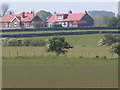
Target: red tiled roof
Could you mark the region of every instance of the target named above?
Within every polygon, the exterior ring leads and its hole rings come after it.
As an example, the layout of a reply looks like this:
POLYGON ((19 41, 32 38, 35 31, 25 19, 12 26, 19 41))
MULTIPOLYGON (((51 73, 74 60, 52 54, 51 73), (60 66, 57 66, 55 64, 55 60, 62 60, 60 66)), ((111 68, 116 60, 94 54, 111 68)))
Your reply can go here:
POLYGON ((16 16, 14 15, 9 14, 5 15, 1 18, 0 17, 0 22, 9 22, 16 16))
POLYGON ((23 13, 17 14, 8 14, 4 15, 1 19, 0 17, 0 22, 11 22, 11 21, 14 17, 18 17, 21 21, 26 22, 26 21, 30 21, 38 14, 36 14, 25 12, 24 16, 25 14, 25 18, 21 18, 21 17, 23 13))
MULTIPOLYGON (((30 21, 38 14, 32 13, 32 14, 27 12, 25 12, 25 18, 22 18, 21 21, 26 22, 26 21, 30 21)), ((22 16, 23 13, 21 13, 17 16, 22 16)))
POLYGON ((86 13, 72 13, 67 15, 69 16, 65 19, 61 20, 56 19, 57 15, 60 15, 58 14, 53 14, 48 21, 48 22, 61 21, 77 21, 81 20, 84 15, 86 15, 86 13))

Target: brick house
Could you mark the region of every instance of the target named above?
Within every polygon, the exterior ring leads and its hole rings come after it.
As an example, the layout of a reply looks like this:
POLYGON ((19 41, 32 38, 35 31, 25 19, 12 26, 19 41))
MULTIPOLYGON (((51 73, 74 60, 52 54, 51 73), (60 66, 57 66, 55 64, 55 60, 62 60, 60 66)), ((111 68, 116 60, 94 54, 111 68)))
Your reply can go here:
POLYGON ((90 17, 86 11, 84 12, 86 13, 72 13, 71 9, 68 14, 63 14, 57 13, 55 12, 48 20, 48 27, 51 27, 52 25, 56 25, 64 27, 79 27, 90 26, 94 26, 94 20, 90 17))
POLYGON ((34 24, 40 24, 42 28, 44 25, 44 21, 36 14, 32 12, 31 13, 25 12, 22 13, 18 14, 8 14, 4 15, 1 19, 0 17, 0 28, 10 29, 11 28, 33 28, 34 26, 34 24))

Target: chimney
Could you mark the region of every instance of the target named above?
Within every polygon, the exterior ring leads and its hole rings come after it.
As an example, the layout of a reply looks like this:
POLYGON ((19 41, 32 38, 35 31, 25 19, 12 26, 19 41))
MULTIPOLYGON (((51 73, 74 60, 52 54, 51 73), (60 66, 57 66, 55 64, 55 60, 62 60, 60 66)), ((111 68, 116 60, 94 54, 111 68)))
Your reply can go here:
POLYGON ((35 13, 33 12, 35 11, 31 11, 31 14, 35 13))
POLYGON ((56 12, 53 13, 56 14, 56 12))
POLYGON ((85 12, 87 14, 88 14, 86 10, 85 12))
POLYGON ((25 12, 22 13, 22 18, 25 18, 25 12))
POLYGON ((72 11, 70 9, 68 13, 71 14, 72 14, 72 11))
POLYGON ((11 10, 10 13, 11 14, 12 14, 11 10))

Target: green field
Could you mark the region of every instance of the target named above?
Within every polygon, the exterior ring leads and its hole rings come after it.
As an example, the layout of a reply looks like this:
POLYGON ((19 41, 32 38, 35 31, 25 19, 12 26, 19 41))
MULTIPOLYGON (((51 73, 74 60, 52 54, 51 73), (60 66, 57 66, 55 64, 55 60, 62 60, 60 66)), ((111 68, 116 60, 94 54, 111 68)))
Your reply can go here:
POLYGON ((93 88, 97 87, 98 88, 102 87, 105 88, 117 88, 118 86, 118 63, 117 59, 107 59, 97 58, 99 59, 93 58, 82 58, 70 57, 72 58, 67 57, 59 56, 61 57, 52 56, 54 57, 49 56, 51 57, 18 57, 14 58, 10 57, 3 58, 3 88, 84 88, 84 87, 88 88, 92 87, 93 88))
POLYGON ((2 35, 6 35, 15 34, 32 34, 45 33, 50 33, 63 32, 77 32, 90 31, 119 31, 116 29, 112 30, 110 29, 106 30, 108 29, 104 30, 100 29, 102 30, 60 30, 56 31, 58 30, 54 31, 47 31, 43 30, 39 31, 41 30, 37 31, 28 31, 16 32, 17 31, 13 32, 2 32, 2 35))
MULTIPOLYGON (((56 56, 55 53, 47 53, 46 51, 46 47, 2 47, 2 51, 3 61, 2 60, 3 66, 3 88, 85 88, 91 88, 89 87, 96 88, 107 88, 117 88, 118 86, 118 62, 117 55, 109 52, 109 47, 102 47, 97 45, 99 40, 103 38, 104 34, 92 34, 90 35, 77 35, 65 36, 66 40, 74 47, 73 49, 69 49, 67 54, 66 55, 56 56), (83 58, 79 58, 82 54, 83 58), (94 57, 99 56, 99 59, 94 57), (106 56, 108 58, 103 58, 106 56)), ((27 39, 37 39, 39 38, 43 40, 46 40, 51 37, 31 37, 27 39)), ((27 38, 20 38, 22 39, 26 39, 27 38)))
MULTIPOLYGON (((74 47, 73 49, 69 49, 68 51, 69 52, 65 54, 68 56, 75 56, 80 57, 81 55, 81 54, 85 57, 96 57, 97 55, 101 57, 105 57, 104 56, 111 58, 110 57, 112 58, 113 57, 119 57, 115 54, 110 53, 109 48, 110 50, 110 48, 106 46, 107 47, 103 46, 105 47, 101 46, 98 46, 98 43, 101 38, 103 38, 104 34, 92 34, 90 35, 75 35, 65 36, 66 40, 70 43, 70 45, 74 47)), ((47 56, 51 55, 52 56, 56 54, 52 53, 47 53, 46 51, 46 47, 4 47, 2 48, 3 54, 2 52, 3 56, 47 56), (16 54, 18 51, 18 55, 16 54)), ((32 38, 32 37, 26 39, 34 39, 38 40, 36 39, 47 40, 49 38, 50 38, 50 36, 48 37, 36 37, 32 38)), ((27 38, 23 38, 21 39, 25 39, 27 38)))
MULTIPOLYGON (((92 47, 91 46, 89 47, 85 47, 77 46, 72 49, 69 49, 65 56, 72 57, 77 57, 84 56, 82 57, 92 58, 97 56, 101 57, 105 57, 106 56, 108 58, 115 58, 119 57, 115 54, 110 53, 109 51, 109 47, 94 47, 96 46, 92 47)), ((9 56, 29 56, 27 57, 34 56, 54 56, 57 54, 50 52, 52 53, 48 53, 47 54, 46 49, 45 47, 3 47, 2 50, 2 56, 6 56, 4 57, 9 56)), ((63 54, 62 56, 64 56, 63 54)))

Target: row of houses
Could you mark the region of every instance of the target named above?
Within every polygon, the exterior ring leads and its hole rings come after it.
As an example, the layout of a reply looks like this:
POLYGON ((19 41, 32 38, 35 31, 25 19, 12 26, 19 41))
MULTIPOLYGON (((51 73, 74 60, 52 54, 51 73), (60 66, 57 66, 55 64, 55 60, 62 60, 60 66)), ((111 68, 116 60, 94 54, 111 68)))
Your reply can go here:
POLYGON ((47 21, 47 23, 45 23, 45 21, 39 17, 40 16, 32 12, 31 13, 27 12, 23 12, 19 14, 8 14, 4 15, 1 19, 0 17, 0 28, 34 28, 35 23, 36 24, 40 25, 40 27, 46 27, 44 26, 49 27, 57 26, 62 27, 77 27, 92 26, 94 25, 94 21, 85 10, 85 13, 72 13, 71 9, 67 14, 60 13, 56 13, 56 11, 47 21))

